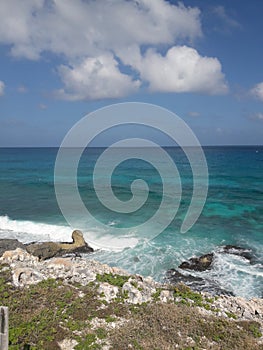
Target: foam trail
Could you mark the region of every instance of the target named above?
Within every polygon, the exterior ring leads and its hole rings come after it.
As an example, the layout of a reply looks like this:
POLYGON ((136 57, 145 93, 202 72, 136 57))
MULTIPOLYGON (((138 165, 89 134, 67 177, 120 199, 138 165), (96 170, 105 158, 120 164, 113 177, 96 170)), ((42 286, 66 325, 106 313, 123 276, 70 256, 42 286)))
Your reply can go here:
MULTIPOLYGON (((69 226, 55 225, 40 223, 29 221, 12 220, 7 216, 0 216, 0 238, 10 238, 17 239, 24 243, 28 243, 38 241, 71 241, 71 234, 74 229, 69 226)), ((127 246, 134 247, 138 243, 137 239, 130 237, 114 237, 111 231, 107 232, 96 232, 96 230, 90 230, 88 231, 82 230, 85 239, 94 249, 98 249, 102 244, 106 247, 108 243, 111 251, 114 245, 119 246, 122 241, 124 245, 123 248, 127 246)), ((115 250, 120 252, 121 249, 115 250)))
POLYGON ((0 216, 0 238, 15 238, 25 243, 36 241, 67 241, 71 239, 72 229, 68 226, 52 225, 50 224, 40 223, 29 221, 12 220, 7 216, 0 216))

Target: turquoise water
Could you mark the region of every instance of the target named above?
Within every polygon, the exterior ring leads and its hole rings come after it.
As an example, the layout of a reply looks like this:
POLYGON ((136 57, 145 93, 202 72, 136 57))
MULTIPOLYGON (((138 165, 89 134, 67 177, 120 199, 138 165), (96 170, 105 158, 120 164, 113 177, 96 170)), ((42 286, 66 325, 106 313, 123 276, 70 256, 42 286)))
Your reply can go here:
MULTIPOLYGON (((80 213, 74 203, 68 198, 75 224, 71 229, 61 213, 57 203, 54 188, 54 166, 58 148, 0 148, 0 238, 17 238, 24 242, 50 240, 70 240, 72 229, 77 228, 83 230, 86 240, 96 244, 103 237, 107 237, 108 249, 98 250, 91 257, 110 264, 119 266, 133 272, 149 275, 161 280, 168 269, 176 267, 184 260, 193 256, 214 251, 217 257, 212 271, 195 274, 216 281, 223 288, 245 297, 262 297, 263 285, 263 147, 204 147, 209 171, 209 188, 207 200, 203 211, 196 224, 185 234, 180 233, 180 227, 189 206, 193 189, 193 182, 191 169, 187 159, 182 150, 178 148, 165 148, 177 166, 182 184, 182 197, 178 213, 168 227, 153 240, 144 239, 151 236, 152 226, 146 227, 144 232, 136 232, 136 227, 151 218, 160 206, 163 191, 162 180, 158 171, 147 162, 137 159, 130 159, 121 163, 115 170, 111 179, 112 189, 116 197, 123 201, 131 199, 131 183, 137 179, 145 180, 149 188, 148 197, 144 205, 134 213, 116 213, 102 205, 98 199, 93 187, 93 170, 98 158, 105 149, 99 148, 90 148, 86 150, 81 159, 78 170, 78 186, 81 197, 88 209, 97 220, 104 223, 107 228, 103 231, 80 213), (116 228, 128 228, 133 236, 135 231, 138 239, 137 245, 117 252, 111 249, 113 241, 120 238, 116 235, 116 228), (221 254, 220 247, 227 244, 231 244, 251 249, 253 258, 251 262, 239 257, 221 254)), ((105 173, 101 173, 100 184, 104 185, 108 168, 115 159, 109 159, 105 166, 105 173)), ((143 158, 154 157, 155 149, 140 149, 143 158)), ((171 183, 179 181, 177 177, 167 171, 167 181, 171 183)), ((116 149, 116 160, 120 153, 126 153, 126 149, 116 149)), ((156 164, 166 168, 162 159, 156 159, 156 164)), ((66 190, 71 180, 66 178, 63 183, 66 190)), ((174 208, 167 205, 167 216, 174 208)), ((144 188, 139 195, 144 196, 144 188)))

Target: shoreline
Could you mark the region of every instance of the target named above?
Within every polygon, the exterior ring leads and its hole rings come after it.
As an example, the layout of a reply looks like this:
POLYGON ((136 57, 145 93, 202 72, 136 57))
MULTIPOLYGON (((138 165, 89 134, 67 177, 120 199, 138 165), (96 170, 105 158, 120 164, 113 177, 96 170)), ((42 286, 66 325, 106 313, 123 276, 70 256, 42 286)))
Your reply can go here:
MULTIPOLYGON (((54 257, 42 261, 37 257, 30 254, 21 248, 5 252, 0 259, 0 268, 2 265, 2 271, 9 271, 11 278, 9 285, 19 291, 24 291, 39 285, 47 283, 52 280, 65 288, 73 286, 78 292, 82 299, 83 289, 96 285, 96 298, 104 306, 118 303, 123 307, 135 307, 142 308, 146 305, 159 305, 158 307, 174 306, 183 307, 190 311, 194 308, 196 313, 202 318, 210 318, 226 322, 259 324, 257 344, 263 345, 263 298, 253 298, 249 300, 239 297, 223 295, 216 297, 208 293, 196 292, 182 284, 174 285, 155 282, 151 277, 145 277, 138 275, 134 275, 116 267, 111 267, 93 260, 89 260, 79 257, 54 257)), ((57 349, 74 349, 74 333, 72 339, 64 338, 57 349), (69 348, 64 345, 63 341, 66 343, 71 341, 69 348)), ((115 317, 114 329, 121 330, 126 321, 121 317, 115 317)), ((111 349, 110 344, 106 345, 100 349, 111 349)), ((102 321, 96 319, 95 323, 101 325, 102 321)), ((56 286, 55 290, 58 292, 60 287, 56 286)), ((94 328, 102 328, 98 325, 94 328)))

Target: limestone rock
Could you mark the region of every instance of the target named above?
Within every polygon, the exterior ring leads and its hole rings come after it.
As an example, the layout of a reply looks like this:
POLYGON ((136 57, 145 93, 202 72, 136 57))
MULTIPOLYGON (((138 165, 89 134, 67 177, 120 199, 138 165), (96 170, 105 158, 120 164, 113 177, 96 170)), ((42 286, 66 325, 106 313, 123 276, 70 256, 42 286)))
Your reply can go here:
POLYGON ((61 350, 70 350, 74 349, 74 347, 79 343, 74 339, 65 339, 58 344, 61 350))
POLYGON ((129 282, 127 282, 123 285, 122 290, 122 292, 123 294, 128 293, 128 299, 126 300, 128 303, 135 304, 141 304, 143 301, 143 299, 141 291, 140 291, 129 282))
POLYGON ((0 239, 0 256, 2 256, 4 252, 14 250, 18 248, 25 249, 25 245, 20 242, 16 239, 0 239))
POLYGON ((59 243, 51 242, 46 242, 42 243, 35 243, 29 244, 26 248, 27 251, 31 254, 38 257, 41 260, 43 260, 51 258, 58 255, 62 255, 62 251, 59 245, 59 243))
POLYGON ((37 261, 38 261, 38 258, 34 257, 30 254, 24 250, 20 248, 17 248, 17 249, 9 251, 4 252, 1 258, 0 257, 0 262, 12 264, 13 263, 20 262, 24 262, 29 264, 32 265, 37 261))
POLYGON ((118 287, 117 286, 113 286, 108 283, 104 282, 105 283, 100 283, 100 285, 98 289, 98 293, 102 295, 102 298, 108 302, 112 301, 111 300, 116 298, 119 291, 118 287))
POLYGON ((30 268, 15 268, 13 272, 13 284, 17 287, 22 287, 26 285, 35 284, 39 283, 40 282, 44 279, 44 275, 38 271, 34 269, 30 268))
POLYGON ((89 253, 94 251, 85 241, 82 232, 78 230, 74 230, 72 234, 73 243, 42 242, 44 243, 32 243, 26 246, 26 250, 31 254, 38 257, 40 260, 44 260, 49 259, 53 257, 59 256, 63 256, 64 254, 73 253, 89 253))
POLYGON ((170 301, 173 301, 174 300, 173 293, 172 291, 168 290, 162 290, 160 294, 160 301, 164 303, 166 303, 170 301))
POLYGON ((210 268, 214 258, 214 254, 213 253, 209 253, 201 256, 192 258, 187 261, 183 262, 179 267, 179 268, 184 269, 186 269, 198 271, 204 271, 210 268))
POLYGON ((127 298, 125 299, 127 303, 136 304, 140 304, 146 302, 148 302, 152 300, 152 296, 156 291, 156 287, 160 285, 151 278, 152 277, 144 277, 136 275, 137 276, 133 276, 123 285, 122 290, 122 294, 127 294, 127 298))

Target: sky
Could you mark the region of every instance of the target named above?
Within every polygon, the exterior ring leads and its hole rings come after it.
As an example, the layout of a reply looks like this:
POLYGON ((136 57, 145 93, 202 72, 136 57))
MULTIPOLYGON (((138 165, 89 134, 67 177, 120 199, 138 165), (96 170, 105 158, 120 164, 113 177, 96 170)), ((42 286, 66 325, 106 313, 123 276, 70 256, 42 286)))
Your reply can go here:
POLYGON ((132 101, 152 103, 171 110, 183 119, 192 129, 202 145, 263 145, 263 0, 186 0, 182 2, 159 0, 0 0, 0 147, 59 146, 66 134, 74 124, 88 113, 111 104, 132 101))

